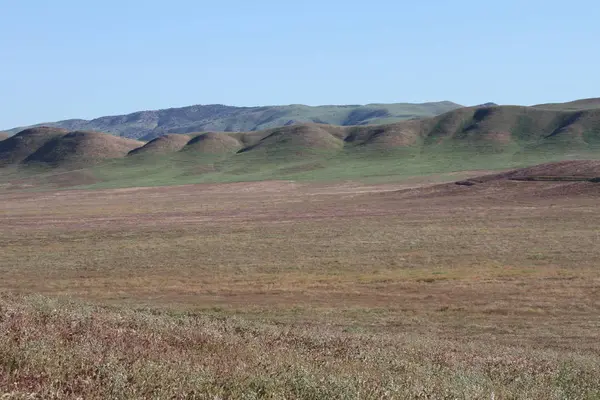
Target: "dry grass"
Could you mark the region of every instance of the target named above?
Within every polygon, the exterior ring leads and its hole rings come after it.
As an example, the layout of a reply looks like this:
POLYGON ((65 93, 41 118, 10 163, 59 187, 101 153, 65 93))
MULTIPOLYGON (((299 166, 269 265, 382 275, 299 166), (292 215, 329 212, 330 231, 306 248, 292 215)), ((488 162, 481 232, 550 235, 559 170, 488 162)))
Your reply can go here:
POLYGON ((39 398, 259 398, 480 398, 591 399, 600 397, 600 342, 599 215, 597 190, 556 191, 557 183, 514 183, 535 186, 535 191, 522 191, 522 187, 444 187, 407 192, 399 185, 321 185, 284 182, 157 188, 0 194, 1 290, 80 299, 112 308, 7 294, 1 299, 0 384, 10 394, 37 393, 39 398), (552 188, 553 196, 539 197, 542 188, 552 188))
POLYGON ((461 343, 402 332, 382 334, 344 332, 338 327, 327 325, 316 327, 276 325, 197 314, 173 314, 94 307, 36 297, 22 298, 4 295, 0 301, 0 387, 4 388, 5 398, 165 399, 170 398, 185 399, 393 399, 397 398, 450 399, 530 398, 541 399, 595 399, 600 393, 600 371, 595 357, 496 345, 492 343, 479 344, 461 343))

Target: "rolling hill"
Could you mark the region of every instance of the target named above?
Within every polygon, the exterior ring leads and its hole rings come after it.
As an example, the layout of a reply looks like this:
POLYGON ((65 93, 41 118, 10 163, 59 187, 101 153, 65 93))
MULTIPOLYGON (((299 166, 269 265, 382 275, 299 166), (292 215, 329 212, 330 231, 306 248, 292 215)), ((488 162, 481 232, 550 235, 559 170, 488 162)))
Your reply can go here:
POLYGON ((446 144, 474 147, 479 151, 503 151, 511 147, 521 152, 546 151, 564 152, 570 150, 582 150, 596 148, 600 138, 600 109, 592 109, 584 111, 554 111, 529 107, 503 106, 502 107, 466 108, 440 116, 424 122, 426 140, 429 144, 437 146, 446 144))
POLYGON ((96 163, 104 160, 118 158, 126 156, 131 151, 140 147, 143 143, 135 140, 123 138, 98 132, 89 132, 75 131, 63 135, 57 136, 48 141, 34 152, 24 159, 22 163, 29 164, 44 164, 58 167, 75 166, 79 167, 96 163))
MULTIPOLYGON (((390 123, 408 119, 434 116, 462 107, 454 102, 440 102, 417 104, 406 103, 390 104, 311 106, 299 105, 252 107, 236 107, 221 105, 197 105, 180 108, 174 108, 152 111, 142 111, 124 115, 103 117, 91 120, 76 119, 40 124, 46 126, 63 128, 72 131, 99 131, 136 139, 150 140, 168 133, 186 133, 215 131, 244 132, 262 130, 305 122, 338 125, 342 126, 390 123)), ((5 132, 13 134, 26 128, 14 128, 5 132)))
POLYGON ((144 145, 130 151, 128 155, 155 155, 166 154, 181 150, 191 139, 190 135, 180 134, 168 134, 156 138, 148 142, 144 145))
POLYGON ((587 99, 582 99, 564 103, 550 103, 533 106, 534 108, 554 110, 563 111, 579 111, 600 108, 600 98, 589 98, 587 99))
POLYGON ((193 152, 204 155, 217 154, 228 154, 235 153, 244 147, 242 143, 232 135, 229 135, 225 133, 218 133, 210 132, 195 136, 187 143, 183 150, 189 152, 193 152))
POLYGON ((67 134, 69 132, 63 129, 46 127, 37 127, 35 128, 27 129, 11 137, 0 142, 0 166, 20 163, 40 148, 49 141, 57 137, 67 134))
POLYGON ((88 176, 93 176, 97 186, 140 186, 185 183, 280 179, 320 180, 361 179, 398 179, 404 177, 469 170, 488 170, 524 167, 546 162, 580 159, 600 159, 600 108, 592 108, 586 100, 578 110, 558 111, 546 106, 525 107, 488 105, 457 109, 435 117, 380 125, 351 126, 347 127, 312 123, 298 124, 251 132, 214 132, 165 135, 145 143, 99 133, 71 133, 55 128, 37 128, 24 131, 0 143, 0 165, 17 167, 24 172, 29 164, 46 165, 51 176, 53 169, 67 170, 75 165, 88 167, 88 176))
POLYGON ((124 157, 130 151, 143 145, 143 142, 118 137, 111 135, 95 132, 69 132, 63 129, 47 127, 38 127, 25 130, 5 140, 0 143, 0 166, 21 165, 21 166, 38 165, 67 168, 77 166, 87 166, 107 159, 124 157))

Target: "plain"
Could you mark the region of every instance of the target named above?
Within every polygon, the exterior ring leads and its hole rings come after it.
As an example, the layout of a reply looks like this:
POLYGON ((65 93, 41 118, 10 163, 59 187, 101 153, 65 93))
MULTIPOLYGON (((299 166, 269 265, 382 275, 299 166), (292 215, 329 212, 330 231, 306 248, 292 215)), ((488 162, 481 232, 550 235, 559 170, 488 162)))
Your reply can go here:
MULTIPOLYGON (((600 395, 600 281, 597 274, 600 213, 597 207, 600 189, 597 183, 511 180, 508 175, 472 180, 472 185, 431 185, 431 181, 472 178, 483 172, 471 172, 384 184, 344 183, 331 184, 283 181, 96 190, 5 191, 0 196, 1 289, 6 292, 0 300, 0 385, 10 398, 342 398, 492 398, 597 399, 600 395)), ((543 169, 545 176, 578 168, 565 163, 543 169)))

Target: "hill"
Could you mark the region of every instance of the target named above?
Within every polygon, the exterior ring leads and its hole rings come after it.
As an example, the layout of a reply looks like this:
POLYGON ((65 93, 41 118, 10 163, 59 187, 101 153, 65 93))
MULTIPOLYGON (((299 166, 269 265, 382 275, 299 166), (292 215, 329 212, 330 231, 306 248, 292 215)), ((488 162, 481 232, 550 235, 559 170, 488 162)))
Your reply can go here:
POLYGON ((466 184, 466 186, 473 186, 476 184, 502 180, 538 182, 586 182, 597 183, 600 179, 600 160, 566 160, 564 161, 545 163, 524 168, 509 171, 498 174, 493 174, 458 182, 458 184, 466 184))
POLYGON ((520 169, 504 174, 498 176, 502 178, 516 180, 560 181, 577 180, 594 180, 600 176, 600 161, 594 160, 569 160, 560 162, 548 163, 520 169))
POLYGON ((146 186, 206 182, 218 182, 281 179, 302 180, 392 180, 432 174, 445 174, 456 171, 506 169, 557 161, 600 158, 600 109, 562 111, 533 107, 490 105, 457 109, 435 117, 403 121, 391 124, 343 127, 324 124, 306 123, 250 132, 216 132, 165 135, 145 143, 98 133, 67 134, 54 128, 39 128, 27 130, 0 143, 0 158, 2 165, 43 163, 50 166, 85 166, 110 158, 111 162, 88 168, 86 180, 97 182, 97 186, 146 186), (21 138, 30 138, 25 147, 21 138))
POLYGON ((267 151, 271 154, 276 152, 283 156, 292 155, 303 149, 311 149, 316 151, 355 150, 370 150, 377 151, 399 149, 410 149, 425 153, 440 151, 455 153, 487 154, 502 153, 530 153, 560 154, 571 150, 596 151, 600 142, 600 109, 581 111, 555 111, 515 106, 489 106, 458 109, 433 118, 399 122, 394 124, 346 127, 312 124, 297 125, 255 133, 262 138, 253 144, 244 148, 241 152, 267 151))
POLYGON ((162 154, 166 154, 181 150, 191 139, 190 135, 178 134, 166 134, 168 135, 161 136, 150 141, 144 145, 129 152, 129 155, 141 155, 162 154))
POLYGON ((6 139, 10 136, 8 133, 4 133, 0 132, 0 141, 2 141, 6 139))
POLYGON ((77 131, 61 135, 58 135, 47 141, 34 152, 21 161, 25 164, 36 164, 41 163, 53 166, 82 166, 91 164, 108 159, 124 157, 127 153, 136 148, 140 147, 143 143, 134 140, 122 138, 111 135, 95 132, 81 132, 77 131))
POLYGON ((260 140, 253 144, 244 148, 241 152, 246 153, 246 152, 259 153, 263 156, 267 157, 273 155, 277 155, 287 157, 302 155, 309 153, 327 151, 334 151, 343 148, 346 135, 346 131, 344 128, 332 126, 315 124, 301 124, 273 129, 265 132, 260 140))
POLYGON ((595 109, 600 108, 600 98, 590 98, 588 99, 584 99, 563 103, 550 103, 537 105, 533 106, 535 108, 551 110, 566 111, 577 111, 595 109))
POLYGON ((243 144, 235 137, 226 133, 221 133, 207 132, 209 133, 200 134, 193 137, 182 150, 189 152, 193 152, 201 154, 234 154, 243 147, 243 144))
POLYGON ((520 168, 494 174, 487 174, 481 176, 453 182, 400 190, 377 194, 378 200, 393 201, 405 201, 412 202, 416 205, 427 202, 432 206, 448 207, 461 206, 470 202, 476 201, 477 207, 486 207, 491 204, 499 204, 498 201, 507 204, 515 205, 521 203, 541 205, 545 203, 551 205, 563 204, 568 205, 576 201, 589 200, 589 204, 595 205, 600 197, 600 160, 570 160, 566 161, 546 163, 524 168, 520 168))
MULTIPOLYGON (((103 117, 91 120, 75 119, 42 124, 46 126, 59 127, 71 131, 80 130, 99 131, 130 138, 150 140, 168 133, 185 133, 215 131, 240 132, 262 130, 305 122, 338 125, 342 126, 389 123, 414 118, 430 117, 462 107, 454 102, 440 102, 417 104, 406 103, 390 104, 309 106, 301 105, 250 107, 237 107, 221 105, 200 105, 151 111, 142 111, 124 115, 103 117)), ((15 134, 25 128, 15 128, 6 132, 15 134)))
POLYGON ((11 137, 0 142, 0 166, 20 163, 40 148, 49 141, 55 138, 66 134, 68 132, 63 129, 47 127, 37 127, 35 128, 27 129, 11 137))

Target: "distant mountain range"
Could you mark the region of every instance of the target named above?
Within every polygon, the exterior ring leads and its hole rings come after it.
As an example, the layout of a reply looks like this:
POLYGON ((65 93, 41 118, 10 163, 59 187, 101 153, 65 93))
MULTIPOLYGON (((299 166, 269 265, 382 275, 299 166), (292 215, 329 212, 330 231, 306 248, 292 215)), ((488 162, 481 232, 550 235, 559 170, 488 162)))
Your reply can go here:
POLYGON ((337 125, 341 126, 391 123, 409 119, 431 117, 462 107, 461 105, 447 101, 417 104, 406 103, 389 104, 310 106, 298 105, 251 107, 237 107, 221 105, 200 105, 151 111, 141 111, 125 115, 99 117, 92 120, 75 119, 39 124, 27 127, 14 128, 4 132, 14 134, 27 128, 37 126, 47 126, 61 128, 71 131, 98 131, 135 139, 149 140, 168 133, 215 132, 248 132, 302 123, 313 123, 337 125))

